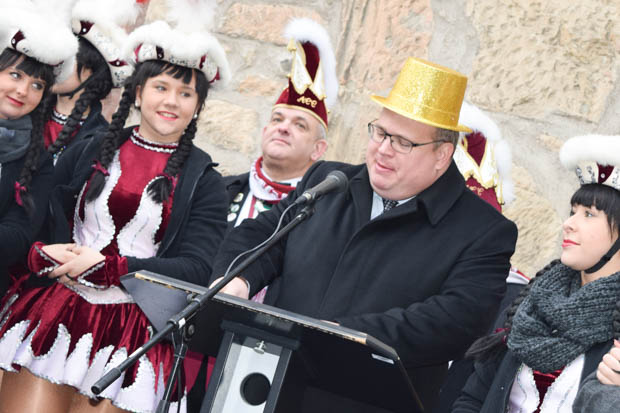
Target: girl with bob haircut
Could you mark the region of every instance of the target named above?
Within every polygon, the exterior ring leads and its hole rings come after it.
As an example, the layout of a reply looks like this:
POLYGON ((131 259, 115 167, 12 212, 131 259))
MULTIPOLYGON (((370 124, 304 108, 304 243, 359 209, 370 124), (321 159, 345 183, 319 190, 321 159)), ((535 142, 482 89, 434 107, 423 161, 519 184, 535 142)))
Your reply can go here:
POLYGON ((525 413, 571 411, 578 391, 586 377, 595 371, 600 360, 613 344, 614 330, 614 318, 620 317, 616 310, 620 294, 620 137, 592 135, 570 138, 561 149, 560 158, 565 167, 576 171, 582 185, 571 198, 571 214, 563 225, 562 256, 541 270, 507 311, 507 318, 503 329, 474 343, 467 353, 476 359, 475 370, 464 387, 462 395, 453 405, 453 412, 488 412, 519 411, 525 413))
MULTIPOLYGON (((34 243, 29 258, 30 270, 41 280, 50 282, 50 286, 30 288, 11 297, 6 319, 0 329, 0 366, 7 371, 0 392, 0 411, 93 412, 153 412, 162 397, 173 363, 172 343, 158 343, 96 398, 90 387, 107 371, 149 340, 154 331, 147 318, 134 301, 119 285, 119 277, 132 271, 147 270, 205 286, 210 278, 213 258, 225 232, 227 203, 222 179, 209 155, 193 145, 199 115, 211 84, 217 84, 230 77, 225 54, 216 39, 204 30, 185 31, 192 25, 179 23, 174 29, 162 20, 135 30, 129 37, 125 53, 136 66, 133 75, 128 79, 117 111, 113 116, 108 130, 101 136, 78 142, 64 152, 56 165, 55 176, 58 184, 51 196, 51 208, 54 219, 53 244, 34 243), (139 125, 123 128, 132 106, 140 111, 139 125)), ((185 396, 170 408, 185 411, 185 396)), ((187 6, 189 15, 195 17, 196 10, 187 6)))
MULTIPOLYGON (((48 10, 56 2, 49 2, 46 8, 43 3, 40 10, 34 10, 33 5, 26 1, 18 7, 0 7, 0 259, 0 298, 4 295, 11 283, 10 268, 24 263, 29 249, 44 221, 49 192, 51 188, 53 168, 51 158, 44 153, 43 130, 48 108, 45 103, 55 80, 63 80, 71 69, 77 46, 75 38, 57 12, 63 9, 48 10)), ((3 315, 0 311, 0 321, 3 315)))

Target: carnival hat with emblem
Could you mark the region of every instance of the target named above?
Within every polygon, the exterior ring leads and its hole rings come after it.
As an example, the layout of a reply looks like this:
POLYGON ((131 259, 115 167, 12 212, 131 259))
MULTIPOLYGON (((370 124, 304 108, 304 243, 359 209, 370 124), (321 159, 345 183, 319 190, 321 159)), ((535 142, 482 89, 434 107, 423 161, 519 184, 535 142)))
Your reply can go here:
POLYGON ((409 57, 399 75, 394 86, 387 97, 372 95, 371 99, 386 108, 402 116, 429 125, 458 132, 472 132, 468 127, 459 124, 459 115, 467 84, 467 77, 458 72, 443 66, 417 58, 409 57))
POLYGON ((460 140, 455 150, 454 157, 455 162, 470 189, 501 212, 503 206, 511 203, 514 199, 514 185, 511 178, 512 157, 510 148, 504 139, 498 126, 491 118, 474 105, 464 101, 461 108, 459 120, 462 124, 472 130, 460 140))
POLYGON ((12 49, 17 51, 42 63, 52 66, 56 82, 61 82, 68 78, 72 72, 78 47, 78 43, 70 27, 70 13, 74 2, 69 0, 25 0, 15 1, 1 0, 0 5, 0 47, 12 49))
POLYGON ((130 34, 126 45, 124 54, 130 63, 135 64, 149 60, 161 60, 174 64, 202 71, 212 86, 224 85, 230 80, 231 74, 225 52, 219 42, 209 31, 213 25, 216 4, 214 0, 168 0, 166 17, 167 21, 159 20, 139 27, 130 34))
MULTIPOLYGON (((600 135, 586 135, 571 138, 565 142, 560 151, 560 161, 566 168, 575 172, 581 185, 592 184, 606 185, 620 192, 620 136, 600 135)), ((584 271, 588 273, 595 272, 608 262, 611 258, 620 248, 620 236, 611 248, 601 259, 597 264, 584 271)))
POLYGON ((125 79, 129 77, 133 71, 133 66, 126 62, 123 55, 123 48, 128 36, 127 29, 134 25, 144 6, 145 1, 121 0, 78 0, 73 8, 71 25, 74 33, 85 38, 95 47, 108 63, 114 87, 122 87, 125 79))
POLYGON ((285 38, 289 39, 288 49, 292 54, 292 64, 288 80, 288 84, 275 103, 274 107, 286 107, 303 110, 315 116, 327 131, 328 123, 328 113, 337 101, 338 83, 336 72, 336 62, 329 36, 325 29, 315 21, 307 18, 292 19, 287 25, 284 32, 285 38))

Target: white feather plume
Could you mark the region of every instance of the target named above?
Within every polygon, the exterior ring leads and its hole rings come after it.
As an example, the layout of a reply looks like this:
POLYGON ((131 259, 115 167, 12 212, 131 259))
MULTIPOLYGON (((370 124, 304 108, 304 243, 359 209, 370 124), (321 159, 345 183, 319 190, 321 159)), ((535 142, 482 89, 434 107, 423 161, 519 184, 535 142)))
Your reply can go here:
POLYGON ((512 163, 512 157, 511 150, 507 142, 502 138, 502 134, 497 124, 492 119, 476 106, 463 100, 459 118, 459 122, 473 130, 471 131, 481 133, 488 141, 492 143, 496 161, 496 165, 499 176, 502 182, 502 189, 504 201, 506 205, 510 204, 515 198, 515 188, 511 177, 512 163))
POLYGON ((338 81, 336 71, 336 60, 329 36, 325 28, 316 22, 308 18, 298 18, 290 21, 283 32, 286 39, 292 38, 300 42, 309 42, 315 45, 318 49, 324 73, 326 96, 325 103, 328 108, 332 108, 337 101, 338 93, 338 81))
POLYGON ((186 32, 192 32, 200 30, 211 30, 214 26, 214 20, 215 10, 217 5, 215 0, 167 0, 168 10, 166 19, 178 30, 186 32))
POLYGON ((569 139, 565 142, 560 151, 560 161, 567 169, 572 170, 581 162, 593 161, 601 165, 612 165, 620 167, 620 136, 616 135, 592 135, 575 136, 569 139))
POLYGON ((135 24, 136 20, 140 13, 141 6, 134 0, 78 0, 72 11, 72 18, 80 20, 90 21, 96 24, 113 24, 117 26, 129 26, 135 24))

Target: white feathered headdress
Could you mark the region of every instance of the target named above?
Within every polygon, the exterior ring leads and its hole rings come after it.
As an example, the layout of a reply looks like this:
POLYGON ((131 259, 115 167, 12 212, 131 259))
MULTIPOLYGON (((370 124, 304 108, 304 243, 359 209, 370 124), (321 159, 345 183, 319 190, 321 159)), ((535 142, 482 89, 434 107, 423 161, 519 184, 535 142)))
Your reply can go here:
POLYGON ((466 180, 472 176, 484 189, 494 188, 497 199, 498 205, 508 205, 515 199, 514 186, 511 176, 512 160, 510 147, 504 139, 498 126, 491 118, 474 105, 464 101, 460 110, 459 122, 470 128, 472 132, 465 135, 465 139, 460 141, 456 148, 454 158, 457 165, 466 180), (479 145, 484 145, 480 162, 474 159, 470 152, 474 149, 468 146, 475 140, 479 140, 479 145))
POLYGON ((111 73, 114 87, 122 87, 125 79, 130 76, 134 68, 126 62, 122 52, 128 36, 125 27, 133 26, 140 13, 142 5, 133 0, 78 0, 72 11, 72 26, 73 32, 85 38, 98 50, 107 62, 111 73))
POLYGON ((610 186, 620 191, 620 136, 606 135, 586 135, 571 138, 565 142, 560 151, 560 161, 567 169, 575 171, 579 179, 581 184, 600 184, 610 186))
POLYGON ((282 106, 294 108, 300 108, 312 114, 327 128, 329 109, 335 105, 338 95, 338 83, 336 71, 336 62, 330 39, 326 30, 316 22, 307 18, 298 18, 290 21, 287 25, 284 32, 285 38, 290 39, 288 49, 293 53, 293 58, 288 87, 284 90, 278 99, 275 106, 282 106))
POLYGON ((61 82, 69 77, 73 69, 78 46, 77 41, 70 28, 70 14, 73 1, 69 0, 20 0, 19 2, 3 0, 0 4, 0 44, 5 48, 11 48, 40 62, 53 66, 56 82, 61 82))
POLYGON ((201 70, 206 76, 208 81, 217 85, 226 84, 230 79, 231 75, 229 66, 225 53, 218 40, 208 31, 213 25, 215 4, 214 0, 168 0, 168 18, 170 22, 158 21, 139 27, 130 34, 124 52, 127 60, 134 64, 148 60, 162 60, 178 65, 201 70))

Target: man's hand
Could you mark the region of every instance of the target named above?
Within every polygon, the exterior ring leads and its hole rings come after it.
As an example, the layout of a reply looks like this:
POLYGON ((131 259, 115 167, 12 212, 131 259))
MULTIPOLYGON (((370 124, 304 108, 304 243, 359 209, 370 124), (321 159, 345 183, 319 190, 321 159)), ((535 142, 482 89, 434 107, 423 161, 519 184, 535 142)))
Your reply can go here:
POLYGON ((95 265, 105 260, 105 256, 90 247, 82 246, 75 246, 71 252, 76 255, 74 258, 62 265, 56 268, 50 275, 51 278, 59 277, 63 275, 67 275, 72 278, 74 278, 80 275, 95 265))
POLYGON ((610 351, 604 356, 597 369, 597 377, 602 384, 613 385, 620 386, 620 341, 614 339, 614 345, 610 351))
MULTIPOLYGON (((246 281, 240 277, 236 277, 231 280, 220 292, 239 297, 245 299, 249 299, 249 291, 248 286, 246 281)), ((223 277, 218 277, 210 286, 210 288, 219 282, 223 277)))

